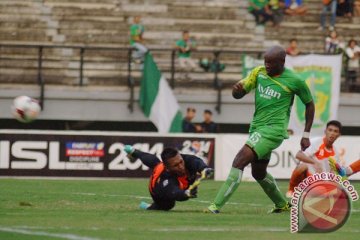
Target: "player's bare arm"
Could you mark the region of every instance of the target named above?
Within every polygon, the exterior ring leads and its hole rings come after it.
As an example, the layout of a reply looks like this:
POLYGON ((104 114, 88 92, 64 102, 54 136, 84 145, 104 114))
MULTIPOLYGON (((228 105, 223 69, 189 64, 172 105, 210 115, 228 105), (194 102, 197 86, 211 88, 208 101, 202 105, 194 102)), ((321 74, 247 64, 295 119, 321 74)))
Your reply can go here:
MULTIPOLYGON (((313 101, 310 102, 306 104, 305 119, 305 126, 304 133, 310 133, 310 132, 313 122, 315 111, 315 106, 313 101)), ((304 134, 301 140, 301 150, 304 151, 310 146, 310 143, 309 136, 305 135, 304 134)))
POLYGON ((245 96, 247 92, 245 91, 241 82, 239 82, 233 85, 232 93, 232 96, 236 99, 240 99, 244 96, 245 96))
POLYGON ((304 152, 300 151, 296 154, 296 158, 300 161, 306 163, 313 164, 316 171, 317 172, 322 172, 322 170, 323 170, 321 165, 320 162, 306 155, 304 152))

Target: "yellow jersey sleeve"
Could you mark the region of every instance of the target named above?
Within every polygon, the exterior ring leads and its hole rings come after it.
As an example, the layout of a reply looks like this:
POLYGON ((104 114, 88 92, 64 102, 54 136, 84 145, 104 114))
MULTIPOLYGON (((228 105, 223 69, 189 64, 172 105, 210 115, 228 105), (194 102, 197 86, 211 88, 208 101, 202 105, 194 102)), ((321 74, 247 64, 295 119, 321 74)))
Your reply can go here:
POLYGON ((248 75, 248 76, 238 82, 241 83, 243 85, 243 89, 248 93, 253 89, 256 88, 257 78, 258 73, 265 68, 262 66, 261 66, 254 68, 248 75))

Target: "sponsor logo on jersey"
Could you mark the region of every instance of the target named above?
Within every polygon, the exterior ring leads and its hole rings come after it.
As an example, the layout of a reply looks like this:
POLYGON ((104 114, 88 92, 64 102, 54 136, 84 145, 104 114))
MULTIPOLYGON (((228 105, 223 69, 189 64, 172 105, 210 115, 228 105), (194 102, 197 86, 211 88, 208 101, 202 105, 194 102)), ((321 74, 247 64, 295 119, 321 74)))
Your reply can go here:
POLYGON ((277 98, 275 99, 280 99, 281 95, 282 94, 278 92, 270 87, 271 86, 264 87, 260 84, 258 84, 258 90, 260 94, 260 97, 268 99, 277 98))

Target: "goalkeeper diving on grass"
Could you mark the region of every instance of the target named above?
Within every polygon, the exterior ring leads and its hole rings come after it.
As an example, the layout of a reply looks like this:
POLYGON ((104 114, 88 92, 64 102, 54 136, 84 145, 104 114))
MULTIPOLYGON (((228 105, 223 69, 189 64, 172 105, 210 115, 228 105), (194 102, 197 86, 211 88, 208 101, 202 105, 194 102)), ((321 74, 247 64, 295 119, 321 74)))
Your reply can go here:
POLYGON ((177 201, 185 201, 191 198, 196 198, 198 186, 202 179, 209 178, 213 175, 213 169, 208 167, 203 160, 193 155, 180 154, 178 150, 173 148, 165 148, 161 154, 162 161, 155 155, 140 151, 135 149, 130 145, 126 145, 124 149, 130 158, 139 158, 145 165, 153 170, 149 184, 149 191, 153 201, 152 205, 145 202, 140 202, 140 208, 146 210, 162 210, 167 211, 173 208, 177 201))

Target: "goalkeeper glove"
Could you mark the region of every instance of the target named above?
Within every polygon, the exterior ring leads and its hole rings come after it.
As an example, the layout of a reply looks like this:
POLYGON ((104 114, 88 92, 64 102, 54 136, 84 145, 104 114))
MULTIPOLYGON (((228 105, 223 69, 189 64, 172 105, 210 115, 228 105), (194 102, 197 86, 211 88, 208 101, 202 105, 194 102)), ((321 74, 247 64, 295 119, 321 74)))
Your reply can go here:
POLYGON ((189 189, 185 190, 185 195, 189 198, 196 198, 197 196, 197 187, 196 187, 192 189, 189 189))
POLYGON ((211 178, 213 176, 214 172, 215 171, 211 168, 206 168, 202 170, 201 174, 201 178, 204 179, 206 178, 207 179, 211 178))

